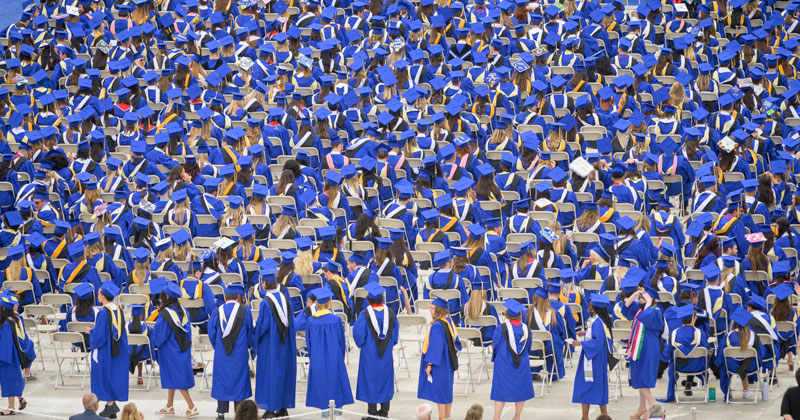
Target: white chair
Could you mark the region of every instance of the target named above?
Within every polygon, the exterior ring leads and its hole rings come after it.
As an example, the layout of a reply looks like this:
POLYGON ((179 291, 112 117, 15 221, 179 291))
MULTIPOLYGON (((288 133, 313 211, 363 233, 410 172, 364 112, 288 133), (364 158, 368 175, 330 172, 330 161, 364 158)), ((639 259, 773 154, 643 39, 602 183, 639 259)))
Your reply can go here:
POLYGON ((55 354, 58 371, 55 385, 55 389, 63 388, 84 389, 86 381, 90 376, 90 354, 87 352, 72 345, 77 342, 83 343, 83 335, 76 332, 55 332, 52 336, 52 340, 55 346, 55 354), (65 377, 79 377, 82 379, 80 387, 66 385, 65 377), (63 364, 66 360, 70 362, 70 370, 66 375, 63 371, 63 364), (82 374, 77 370, 82 362, 85 368, 82 374))
POLYGON ((203 369, 201 385, 199 389, 200 392, 206 391, 210 392, 211 388, 209 384, 209 367, 213 360, 214 348, 207 334, 199 334, 193 337, 192 350, 197 359, 199 359, 203 369))
MULTIPOLYGON (((28 330, 29 333, 34 332, 33 337, 37 347, 37 354, 43 369, 45 369, 43 353, 43 347, 41 341, 41 335, 51 335, 59 331, 57 312, 54 307, 47 305, 28 305, 24 307, 24 316, 30 317, 36 321, 34 327, 35 331, 28 330), (40 323, 42 319, 46 323, 40 323)), ((69 299, 69 295, 65 295, 69 299)))
POLYGON ((151 355, 149 368, 147 363, 144 363, 147 376, 147 382, 144 389, 149 390, 151 381, 155 376, 154 374, 155 370, 155 357, 152 357, 153 353, 153 349, 148 336, 144 334, 138 334, 128 333, 127 335, 128 345, 133 346, 144 346, 148 349, 144 352, 151 355))
MULTIPOLYGON (((488 366, 486 359, 485 347, 483 345, 481 329, 468 327, 457 327, 459 339, 461 339, 462 349, 458 354, 460 361, 462 357, 466 357, 466 372, 465 389, 464 396, 468 395, 470 386, 475 393, 475 379, 473 378, 472 359, 474 355, 479 355, 481 359, 480 368, 477 377, 477 383, 480 383, 484 367, 488 370, 488 366)), ((463 366, 463 363, 459 362, 459 367, 463 366)))
MULTIPOLYGON (((399 328, 408 327, 412 327, 416 329, 416 333, 406 333, 406 331, 399 335, 398 340, 398 344, 394 347, 398 352, 403 364, 409 378, 412 378, 412 374, 408 364, 408 356, 406 352, 407 347, 412 346, 412 352, 421 351, 428 323, 425 317, 421 315, 402 314, 398 314, 397 319, 399 328)), ((395 367, 395 376, 396 378, 401 366, 398 362, 395 367)))
MULTIPOLYGON (((675 387, 674 391, 675 395, 675 402, 681 405, 679 387, 680 382, 679 380, 682 375, 700 376, 703 384, 702 389, 703 398, 702 403, 708 403, 708 391, 707 393, 709 379, 708 370, 708 349, 698 345, 688 354, 685 354, 675 347, 673 355, 674 366, 678 367, 678 360, 689 361, 695 359, 702 359, 704 363, 704 370, 700 373, 682 373, 679 369, 675 369, 676 376, 675 381, 675 387)), ((695 401, 683 401, 686 402, 697 402, 695 401)))
MULTIPOLYGON (((733 384, 738 382, 737 370, 728 365, 728 359, 731 358, 740 361, 751 358, 753 359, 756 366, 755 372, 760 372, 760 365, 757 353, 755 349, 751 347, 742 350, 738 347, 727 347, 723 350, 725 359, 724 361, 729 377, 729 381, 730 383, 726 397, 726 403, 730 404, 735 403, 747 403, 750 401, 732 401, 733 384)), ((753 404, 757 404, 760 388, 760 380, 757 379, 755 389, 753 392, 753 404)))

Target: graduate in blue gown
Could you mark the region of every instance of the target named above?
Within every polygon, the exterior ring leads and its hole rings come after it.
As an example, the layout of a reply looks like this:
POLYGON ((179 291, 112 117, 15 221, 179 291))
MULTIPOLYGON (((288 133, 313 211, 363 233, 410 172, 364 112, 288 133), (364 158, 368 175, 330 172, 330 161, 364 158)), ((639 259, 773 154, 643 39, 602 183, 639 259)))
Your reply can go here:
POLYGON ((356 399, 368 403, 368 415, 373 416, 388 417, 390 404, 394 394, 394 379, 393 348, 398 342, 399 329, 394 311, 384 304, 383 297, 386 289, 374 281, 366 285, 368 307, 363 310, 357 319, 353 328, 353 338, 355 343, 360 349, 356 399))
MULTIPOLYGON (((694 304, 686 304, 677 308, 676 317, 681 321, 681 326, 673 330, 669 336, 669 342, 665 350, 669 360, 669 380, 666 399, 659 402, 674 402, 677 372, 688 374, 697 374, 702 381, 707 381, 706 362, 703 358, 696 358, 679 360, 676 367, 674 355, 676 349, 685 355, 689 355, 697 346, 708 349, 708 338, 706 332, 694 326, 695 318, 694 304)), ((691 396, 692 375, 688 375, 684 392, 687 396, 691 396)))
POLYGON ((601 414, 607 415, 607 408, 609 393, 608 381, 609 377, 609 371, 617 361, 612 358, 613 350, 613 338, 611 334, 612 321, 609 314, 610 302, 607 295, 593 294, 590 298, 590 312, 592 316, 587 323, 587 330, 582 340, 574 341, 573 345, 581 347, 573 389, 572 402, 582 404, 582 420, 589 420, 589 411, 590 405, 599 405, 601 414))
POLYGON ((438 297, 431 302, 432 323, 424 340, 419 374, 417 398, 431 401, 437 404, 440 419, 450 418, 453 398, 453 390, 454 374, 458 369, 458 359, 457 352, 461 350, 461 343, 458 337, 456 325, 449 316, 448 302, 438 297))
MULTIPOLYGON (((22 375, 22 369, 29 367, 35 357, 33 343, 26 335, 22 320, 17 313, 19 303, 15 294, 9 290, 5 290, 0 295, 0 390, 3 398, 8 398, 9 403, 8 409, 15 409, 14 399, 19 399, 19 410, 23 410, 27 404, 26 400, 22 397, 26 382, 22 375)), ((5 415, 10 415, 15 413, 9 410, 2 410, 0 414, 5 415)))
MULTIPOLYGON (((152 359, 151 349, 145 345, 129 345, 129 371, 132 375, 137 369, 137 385, 143 385, 142 370, 144 363, 151 363, 152 359)), ((153 328, 145 323, 145 305, 135 304, 129 306, 131 309, 131 318, 126 325, 126 334, 141 334, 149 338, 153 336, 153 328)))
POLYGON ((211 312, 208 328, 209 339, 214 347, 214 357, 211 395, 217 402, 217 419, 222 420, 229 409, 230 401, 234 401, 235 406, 252 395, 250 381, 242 378, 249 378, 249 351, 251 343, 253 325, 252 316, 249 309, 244 303, 245 287, 240 283, 225 284, 224 293, 225 303, 211 312))
POLYGON ((657 378, 660 355, 660 336, 664 326, 663 316, 657 305, 658 292, 648 287, 643 290, 638 290, 626 299, 624 303, 626 307, 638 306, 639 310, 633 318, 631 338, 628 344, 627 358, 630 363, 629 383, 631 387, 638 390, 640 399, 638 411, 630 418, 638 418, 647 413, 647 404, 652 405, 656 403, 651 391, 655 387, 657 378))
POLYGON ((90 347, 92 352, 91 381, 92 392, 97 395, 98 400, 107 402, 104 410, 98 415, 113 419, 120 410, 115 401, 127 401, 129 386, 128 381, 129 359, 129 352, 123 310, 112 301, 120 293, 121 289, 110 280, 106 280, 102 285, 98 295, 98 301, 103 307, 97 314, 94 327, 87 327, 86 332, 89 336, 90 347))
POLYGON ((504 302, 506 321, 494 329, 492 360, 494 364, 494 371, 490 398, 495 402, 495 409, 494 418, 499 419, 506 402, 513 402, 515 407, 514 420, 519 420, 525 401, 534 398, 534 390, 528 355, 531 344, 530 328, 521 320, 524 306, 514 299, 510 299, 504 302))
POLYGON ((194 375, 192 370, 191 349, 191 325, 187 313, 177 300, 183 295, 180 286, 168 280, 160 296, 161 305, 159 309, 153 333, 152 343, 156 348, 156 359, 159 363, 161 378, 161 386, 168 391, 167 405, 156 413, 160 415, 173 415, 175 411, 173 405, 175 390, 179 390, 186 401, 188 406, 185 417, 196 417, 200 413, 191 398, 188 390, 195 386, 194 375))
POLYGON ((274 273, 261 274, 261 283, 265 292, 259 307, 259 313, 253 333, 253 342, 257 355, 255 400, 259 407, 266 410, 266 418, 288 416, 288 408, 295 408, 295 396, 297 371, 296 356, 296 329, 290 301, 285 294, 279 290, 274 273))
POLYGON ((762 348, 759 338, 749 326, 753 318, 752 314, 745 309, 740 307, 735 310, 730 318, 732 322, 728 332, 718 343, 715 355, 715 363, 719 367, 720 387, 725 401, 728 401, 730 389, 731 379, 735 375, 740 377, 743 389, 743 397, 747 399, 752 398, 752 393, 749 389, 748 377, 754 376, 757 372, 758 362, 763 356, 762 348), (757 357, 744 359, 734 358, 725 358, 724 351, 726 347, 745 349, 752 348, 756 349, 757 357))
POLYGON ((330 301, 334 294, 328 288, 322 287, 314 290, 316 301, 317 311, 307 320, 306 331, 306 337, 309 359, 309 367, 306 402, 306 406, 322 409, 328 408, 330 400, 334 400, 337 409, 354 402, 344 359, 347 345, 345 338, 344 326, 340 318, 330 310, 330 301))

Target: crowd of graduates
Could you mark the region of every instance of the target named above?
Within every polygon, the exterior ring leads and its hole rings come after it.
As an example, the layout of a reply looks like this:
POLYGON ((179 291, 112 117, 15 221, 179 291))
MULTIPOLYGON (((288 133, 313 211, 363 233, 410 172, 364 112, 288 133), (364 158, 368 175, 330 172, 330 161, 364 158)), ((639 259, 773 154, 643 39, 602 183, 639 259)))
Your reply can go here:
POLYGON ((63 332, 72 321, 94 322, 76 348, 91 352, 91 388, 106 405, 101 416, 116 418, 118 401, 128 400, 128 373, 142 381, 142 368, 156 363, 168 400, 159 414, 173 414, 176 389, 187 402, 186 418, 200 415, 188 391, 196 384, 191 347, 205 333, 214 349, 212 394, 219 419, 235 404, 253 396, 267 418, 286 416, 295 405, 298 354, 309 358, 306 406, 324 409, 334 399, 337 409, 354 402, 345 361, 353 345, 360 348, 355 399, 368 403, 369 415, 387 417, 394 393, 393 352, 404 316, 430 311, 433 322, 424 331, 417 397, 438 403, 439 419, 450 419, 458 354, 464 346, 491 346, 496 420, 506 402, 515 404, 515 420, 534 393, 533 380, 563 380, 566 358, 577 357, 573 402, 607 411, 609 370, 622 369, 641 399, 632 419, 646 415, 658 378, 669 383, 666 402, 718 377, 723 398, 753 397, 752 386, 768 387, 776 383, 779 360, 793 369, 796 355, 800 195, 795 176, 800 173, 799 2, 764 0, 529 1, 373 0, 25 0, 22 17, 0 33, 0 246, 0 306, 0 387, 12 413, 28 405, 22 394, 36 353, 22 322, 28 305, 41 305, 48 294, 70 294, 74 304, 61 306, 63 332), (152 348, 126 344, 128 334, 148 335, 152 348), (147 304, 123 304, 120 295, 147 294, 147 304), (461 341, 458 330, 479 327, 481 337, 461 341), (550 333, 543 350, 535 346, 534 331, 550 333), (675 361, 699 347, 708 350, 701 358, 675 361), (756 357, 727 356, 755 349, 756 357), (243 377, 255 374, 255 392, 243 377), (547 360, 534 367, 528 356, 547 360))

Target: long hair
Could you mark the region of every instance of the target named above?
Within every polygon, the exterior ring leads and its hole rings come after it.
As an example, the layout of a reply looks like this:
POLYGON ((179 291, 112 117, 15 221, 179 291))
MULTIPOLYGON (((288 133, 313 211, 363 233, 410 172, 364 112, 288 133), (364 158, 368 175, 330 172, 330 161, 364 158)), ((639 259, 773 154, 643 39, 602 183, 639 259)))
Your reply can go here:
MULTIPOLYGON (((540 297, 538 296, 534 296, 532 306, 539 314, 544 322, 547 312, 551 309, 549 299, 540 297)), ((527 320, 528 325, 532 324, 534 317, 533 310, 529 310, 527 320)), ((556 323, 556 318, 555 314, 552 314, 550 322, 550 326, 554 327, 556 323)))
POLYGON ((763 244, 751 244, 748 250, 747 258, 750 262, 751 270, 758 271, 767 271, 767 267, 769 263, 767 256, 763 252, 763 244))
POLYGON ((483 305, 486 300, 486 294, 485 290, 473 288, 470 295, 470 298, 466 306, 465 311, 466 318, 470 319, 475 320, 482 315, 483 309, 483 305))
POLYGON ((168 308, 172 309, 176 311, 180 317, 183 317, 185 313, 183 308, 178 299, 179 298, 174 298, 167 295, 165 291, 162 291, 160 295, 160 300, 161 304, 158 310, 162 310, 168 308))

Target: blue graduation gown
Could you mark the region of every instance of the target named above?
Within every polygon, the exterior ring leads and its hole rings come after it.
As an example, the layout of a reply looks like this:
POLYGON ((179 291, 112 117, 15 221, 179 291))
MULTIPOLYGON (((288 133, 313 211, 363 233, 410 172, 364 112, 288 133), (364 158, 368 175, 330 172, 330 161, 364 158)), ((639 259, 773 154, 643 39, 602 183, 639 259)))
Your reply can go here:
POLYGON ((329 310, 320 310, 307 319, 306 336, 309 358, 309 371, 307 387, 306 406, 322 409, 329 407, 329 400, 334 400, 337 408, 354 402, 344 359, 346 347, 344 327, 340 318, 329 310))
POLYGON ((663 318, 659 309, 651 306, 645 309, 634 318, 644 327, 644 335, 642 341, 642 347, 640 356, 635 360, 630 359, 630 374, 629 383, 634 389, 647 388, 654 388, 656 383, 658 370, 658 364, 660 357, 660 337, 664 324, 663 318))
POLYGON ((250 398, 252 394, 250 380, 242 380, 249 378, 249 350, 251 343, 253 324, 251 312, 248 307, 234 302, 228 302, 211 312, 208 328, 209 338, 214 347, 214 356, 211 397, 219 401, 240 401, 250 398), (244 312, 244 319, 229 355, 223 342, 224 332, 228 324, 234 322, 236 314, 235 308, 244 312))
POLYGON ((372 308, 377 325, 376 333, 381 337, 385 323, 390 323, 387 327, 387 335, 382 336, 388 339, 388 343, 382 356, 380 356, 378 344, 373 335, 373 325, 367 315, 368 309, 363 310, 357 319, 353 328, 353 338, 355 343, 360 349, 356 399, 368 403, 379 404, 391 401, 394 395, 394 380, 393 347, 397 344, 399 328, 397 324, 394 312, 385 305, 372 308))
POLYGON ((523 402, 534 398, 534 390, 528 354, 531 346, 531 339, 528 327, 524 323, 518 322, 514 326, 509 320, 494 329, 493 340, 494 344, 492 358, 494 369, 490 399, 494 401, 511 402, 523 402), (515 366, 511 351, 514 351, 520 355, 519 365, 515 366), (506 335, 510 326, 512 332, 507 336, 515 341, 510 346, 506 335))
POLYGON ((572 403, 607 405, 609 393, 608 380, 608 353, 613 348, 611 338, 606 327, 598 317, 594 317, 590 322, 589 333, 581 343, 581 349, 573 389, 572 403), (591 367, 586 365, 591 363, 591 367))
POLYGON ((271 305, 266 296, 261 302, 259 308, 259 315, 253 331, 254 338, 253 342, 257 352, 257 371, 255 389, 255 400, 259 407, 268 411, 276 411, 295 407, 296 376, 297 371, 296 358, 296 330, 288 299, 280 292, 266 292, 274 295, 288 313, 285 340, 282 341, 277 322, 282 322, 274 317, 271 305))
MULTIPOLYGON (((195 384, 191 358, 191 346, 184 351, 180 349, 177 339, 164 317, 171 315, 161 312, 154 327, 152 343, 157 349, 156 358, 160 366, 161 380, 162 389, 168 389, 187 390, 193 388, 195 384)), ((183 330, 184 337, 191 342, 191 327, 188 316, 183 316, 178 323, 183 330)), ((174 311, 165 307, 165 311, 174 311)), ((179 314, 175 313, 175 319, 179 314)))
MULTIPOLYGON (((423 353, 420 364, 417 398, 431 401, 438 404, 449 404, 453 402, 453 386, 455 369, 450 360, 448 349, 447 336, 441 323, 437 321, 430 326, 423 348, 423 353), (429 382, 426 369, 428 363, 432 364, 431 377, 433 381, 429 382)), ((461 341, 456 336, 455 347, 457 351, 461 350, 461 341)), ((455 334, 456 328, 452 321, 448 320, 452 325, 452 329, 455 334)))
POLYGON ((127 335, 123 322, 124 317, 121 309, 114 304, 108 304, 98 311, 94 327, 89 334, 90 347, 92 351, 91 382, 91 389, 100 401, 128 401, 128 388, 129 350, 127 342, 127 335), (112 353, 112 340, 118 336, 119 353, 114 357, 112 353), (112 317, 109 310, 114 313, 112 317))
POLYGON ((26 349, 26 354, 33 355, 33 344, 31 340, 25 338, 24 328, 19 320, 19 325, 13 324, 9 321, 5 320, 0 327, 0 390, 3 398, 22 396, 25 385, 25 381, 22 375, 19 355, 14 342, 12 328, 17 328, 17 334, 20 339, 20 345, 26 349), (30 346, 30 352, 26 348, 30 346))

